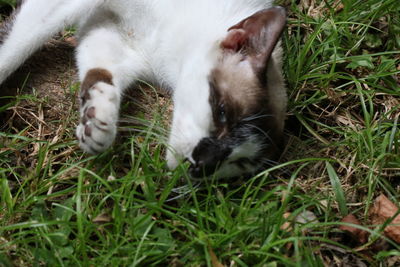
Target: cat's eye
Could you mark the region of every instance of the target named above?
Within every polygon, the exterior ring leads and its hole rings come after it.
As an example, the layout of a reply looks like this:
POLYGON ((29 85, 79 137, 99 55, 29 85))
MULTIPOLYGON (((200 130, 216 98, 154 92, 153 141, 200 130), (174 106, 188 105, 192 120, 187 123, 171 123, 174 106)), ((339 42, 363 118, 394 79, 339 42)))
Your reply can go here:
POLYGON ((218 117, 219 115, 219 121, 223 124, 225 124, 227 120, 226 115, 225 109, 225 105, 223 103, 219 105, 219 112, 218 117))

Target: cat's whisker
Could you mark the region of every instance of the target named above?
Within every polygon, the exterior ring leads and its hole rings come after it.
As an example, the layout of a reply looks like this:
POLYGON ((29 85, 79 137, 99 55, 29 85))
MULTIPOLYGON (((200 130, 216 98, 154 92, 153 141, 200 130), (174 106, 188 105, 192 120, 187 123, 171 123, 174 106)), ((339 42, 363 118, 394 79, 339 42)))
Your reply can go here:
MULTIPOLYGON (((280 163, 277 161, 272 160, 265 158, 260 158, 259 161, 260 163, 265 164, 265 168, 273 167, 278 165, 280 163)), ((285 175, 289 175, 292 173, 287 168, 283 167, 278 169, 279 171, 284 173, 285 175)))
POLYGON ((192 186, 187 184, 182 186, 173 188, 171 191, 172 192, 176 194, 177 194, 177 196, 169 198, 164 202, 170 202, 175 200, 180 199, 190 194, 198 189, 199 189, 202 184, 201 182, 197 182, 192 185, 192 186))
POLYGON ((258 115, 257 114, 247 117, 244 118, 240 121, 247 122, 255 120, 262 118, 270 117, 274 117, 273 116, 272 114, 264 114, 258 115))
POLYGON ((247 127, 255 129, 260 132, 263 136, 269 140, 271 144, 275 145, 274 141, 272 139, 269 135, 268 133, 267 133, 263 130, 257 126, 253 124, 246 124, 247 127))

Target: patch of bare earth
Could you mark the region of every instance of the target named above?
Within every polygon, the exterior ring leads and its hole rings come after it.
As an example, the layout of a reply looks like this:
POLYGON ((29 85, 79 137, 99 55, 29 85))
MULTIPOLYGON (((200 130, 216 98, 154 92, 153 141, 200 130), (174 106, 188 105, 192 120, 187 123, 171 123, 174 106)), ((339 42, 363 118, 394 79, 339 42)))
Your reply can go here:
MULTIPOLYGON (((76 81, 76 71, 74 67, 73 56, 73 47, 68 43, 63 41, 53 40, 48 43, 8 79, 1 87, 1 95, 5 96, 22 95, 26 95, 10 105, 7 111, 2 114, 2 128, 12 129, 17 133, 23 129, 26 129, 25 134, 28 137, 41 140, 45 139, 48 140, 54 139, 59 131, 60 122, 70 122, 69 116, 74 116, 71 111, 75 104, 75 95, 71 95, 71 90, 72 86, 76 81)), ((1 101, 3 105, 11 100, 6 98, 1 101)))
MULTIPOLYGON (((0 86, 0 96, 19 96, 17 101, 10 102, 12 98, 0 99, 0 106, 9 104, 8 110, 0 114, 0 130, 12 129, 12 132, 35 140, 48 141, 52 143, 63 141, 70 141, 74 139, 74 130, 79 118, 78 112, 79 106, 78 96, 79 92, 79 85, 74 57, 75 40, 70 37, 65 39, 53 39, 37 52, 4 83, 0 86)), ((167 127, 172 110, 169 94, 159 89, 154 89, 142 84, 141 89, 135 88, 127 91, 126 96, 123 102, 128 104, 122 111, 121 117, 132 116, 138 111, 144 114, 144 119, 151 120, 154 112, 166 105, 163 126, 167 127)), ((38 146, 30 146, 23 155, 29 155, 29 159, 25 158, 19 162, 36 162, 35 157, 38 151, 38 146)), ((135 121, 121 119, 120 126, 134 125, 135 121)), ((78 149, 77 145, 70 149, 69 154, 78 149)), ((7 140, 1 140, 5 145, 7 150, 7 140)))

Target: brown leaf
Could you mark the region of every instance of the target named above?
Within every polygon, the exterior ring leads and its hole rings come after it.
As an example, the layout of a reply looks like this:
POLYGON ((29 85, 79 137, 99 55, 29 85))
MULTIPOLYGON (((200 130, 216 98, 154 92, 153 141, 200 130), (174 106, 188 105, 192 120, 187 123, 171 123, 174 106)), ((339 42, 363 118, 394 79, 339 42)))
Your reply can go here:
POLYGON ((290 212, 287 212, 283 214, 284 219, 286 219, 286 221, 281 225, 280 229, 289 232, 292 230, 291 223, 288 219, 289 218, 291 214, 290 212))
POLYGON ((209 253, 211 257, 211 261, 212 267, 226 267, 221 263, 220 262, 212 249, 210 245, 209 244, 208 249, 209 253))
MULTIPOLYGON (((339 229, 346 232, 350 234, 352 238, 361 244, 365 244, 368 240, 369 233, 366 231, 356 227, 348 225, 340 225, 339 229)), ((342 219, 341 222, 354 224, 355 225, 360 225, 361 227, 361 223, 358 220, 353 214, 349 214, 342 219)))
POLYGON ((306 210, 305 210, 300 213, 300 214, 296 216, 295 221, 298 224, 318 223, 318 220, 316 216, 313 212, 306 210))
POLYGON ((399 208, 383 194, 376 198, 374 205, 369 212, 373 224, 378 225, 384 224, 387 220, 391 220, 390 224, 384 228, 384 235, 398 243, 400 243, 400 215, 399 213, 392 221, 392 217, 398 213, 399 208))
MULTIPOLYGON (((295 224, 302 225, 310 223, 318 223, 318 220, 314 213, 310 211, 306 210, 304 210, 293 219, 289 217, 293 214, 289 212, 284 213, 283 216, 285 220, 285 222, 281 225, 280 229, 289 232, 293 230, 291 225, 295 224)), ((304 228, 305 231, 308 228, 304 228)))
POLYGON ((111 218, 107 213, 103 213, 99 215, 93 219, 93 222, 96 223, 102 224, 111 222, 111 218))
POLYGON ((395 256, 391 257, 386 260, 387 264, 387 266, 391 267, 400 266, 400 256, 395 256))

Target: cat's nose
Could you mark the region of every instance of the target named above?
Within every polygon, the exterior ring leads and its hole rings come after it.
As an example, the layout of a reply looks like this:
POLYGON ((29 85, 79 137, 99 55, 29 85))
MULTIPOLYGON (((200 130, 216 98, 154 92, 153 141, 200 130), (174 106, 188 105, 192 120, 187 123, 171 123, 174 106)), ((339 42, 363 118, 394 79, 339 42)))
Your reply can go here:
POLYGON ((189 172, 192 177, 197 178, 203 177, 207 175, 206 172, 206 167, 204 163, 204 161, 194 161, 196 162, 192 163, 191 164, 189 167, 189 172))
POLYGON ((217 138, 203 138, 197 145, 194 149, 192 155, 191 165, 189 168, 190 175, 195 178, 199 178, 211 176, 221 165, 225 160, 231 152, 231 149, 225 144, 220 140, 215 139, 217 138))

